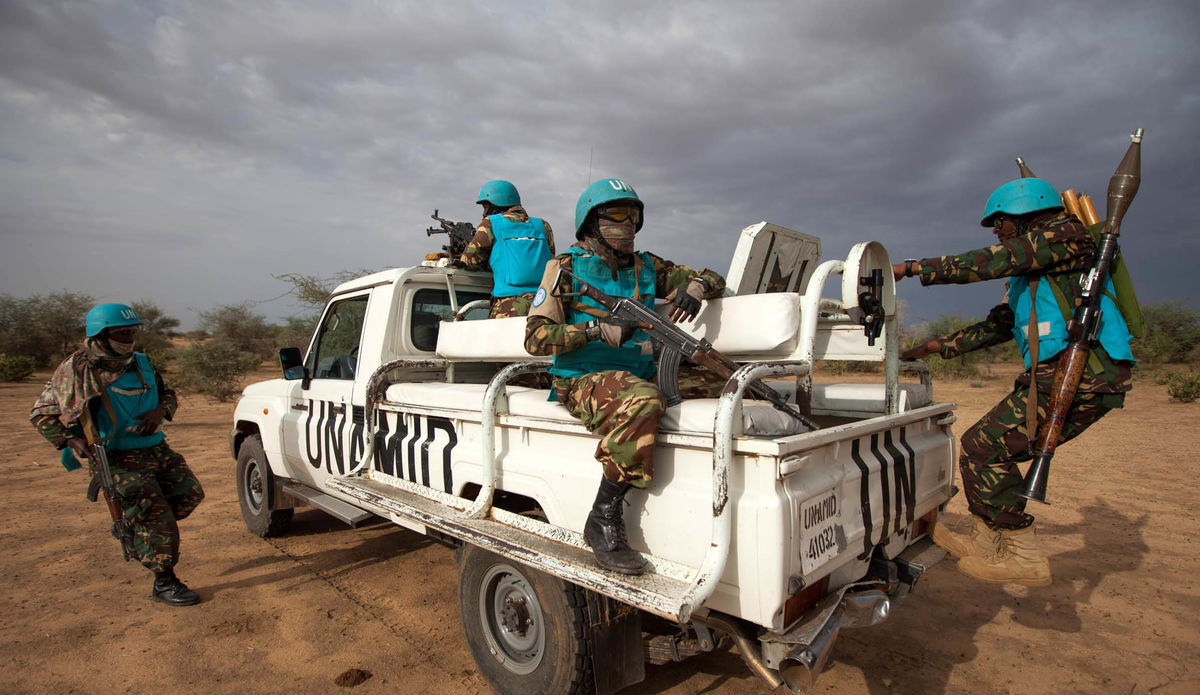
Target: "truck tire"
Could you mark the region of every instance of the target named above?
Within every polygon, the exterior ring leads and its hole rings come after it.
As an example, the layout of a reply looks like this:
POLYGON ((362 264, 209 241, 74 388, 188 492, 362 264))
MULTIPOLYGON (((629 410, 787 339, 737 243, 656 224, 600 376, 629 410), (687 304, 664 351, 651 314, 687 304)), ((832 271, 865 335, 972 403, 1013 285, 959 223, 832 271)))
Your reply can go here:
POLYGON ((292 519, 293 509, 272 509, 274 503, 275 481, 263 449, 260 436, 255 434, 246 438, 239 449, 236 467, 236 485, 242 516, 247 527, 253 534, 264 538, 280 535, 286 531, 292 519))
POLYGON ((585 591, 580 588, 557 578, 510 561, 475 546, 467 546, 463 552, 459 589, 460 616, 467 642, 480 673, 499 695, 528 695, 532 693, 567 693, 582 695, 595 692, 585 591))

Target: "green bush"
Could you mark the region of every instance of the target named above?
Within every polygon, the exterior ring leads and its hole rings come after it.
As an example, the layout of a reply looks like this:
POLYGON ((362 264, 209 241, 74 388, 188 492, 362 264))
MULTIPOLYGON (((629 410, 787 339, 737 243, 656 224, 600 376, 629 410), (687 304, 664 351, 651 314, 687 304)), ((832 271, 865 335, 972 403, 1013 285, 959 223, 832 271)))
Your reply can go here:
POLYGON ((256 355, 245 352, 231 342, 220 339, 211 339, 193 345, 178 352, 176 363, 178 371, 175 382, 182 390, 203 394, 212 399, 223 402, 231 400, 239 393, 240 380, 250 371, 260 364, 261 359, 256 355))
POLYGON ((254 313, 249 304, 219 306, 209 311, 199 313, 201 325, 215 341, 235 349, 239 352, 254 355, 260 360, 266 359, 275 354, 277 347, 275 341, 276 328, 267 322, 264 316, 254 313))
POLYGON ((1171 372, 1160 376, 1160 383, 1165 383, 1168 394, 1173 401, 1184 403, 1190 403, 1200 399, 1200 370, 1193 369, 1188 372, 1171 372))
POLYGON ((930 370, 931 376, 935 379, 978 379, 984 376, 978 365, 979 360, 973 357, 973 353, 960 357, 947 360, 935 355, 924 358, 930 370))
POLYGON ((834 375, 857 374, 870 374, 882 372, 882 363, 870 361, 860 361, 830 360, 823 363, 830 373, 834 375))
POLYGON ((1178 363, 1196 364, 1200 359, 1200 313, 1178 302, 1164 302, 1142 307, 1146 325, 1146 334, 1144 338, 1133 341, 1132 346, 1135 357, 1142 362, 1151 364, 1178 363))
POLYGON ((94 299, 85 293, 63 292, 22 298, 0 295, 0 352, 12 355, 22 355, 32 358, 36 366, 51 366, 82 345, 85 329, 85 316, 95 303, 94 299))
POLYGON ((34 371, 35 366, 33 358, 22 356, 9 356, 0 352, 0 381, 11 382, 20 381, 31 375, 34 371))

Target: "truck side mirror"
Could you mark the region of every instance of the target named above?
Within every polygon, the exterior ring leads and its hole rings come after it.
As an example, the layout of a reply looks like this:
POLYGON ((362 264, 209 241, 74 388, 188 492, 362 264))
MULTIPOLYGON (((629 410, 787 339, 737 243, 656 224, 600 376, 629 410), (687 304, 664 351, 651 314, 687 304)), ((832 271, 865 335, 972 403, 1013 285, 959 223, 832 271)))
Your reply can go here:
POLYGON ((299 348, 293 347, 279 349, 279 355, 281 366, 283 370, 283 378, 286 380, 304 380, 303 387, 307 388, 310 376, 304 363, 299 348))

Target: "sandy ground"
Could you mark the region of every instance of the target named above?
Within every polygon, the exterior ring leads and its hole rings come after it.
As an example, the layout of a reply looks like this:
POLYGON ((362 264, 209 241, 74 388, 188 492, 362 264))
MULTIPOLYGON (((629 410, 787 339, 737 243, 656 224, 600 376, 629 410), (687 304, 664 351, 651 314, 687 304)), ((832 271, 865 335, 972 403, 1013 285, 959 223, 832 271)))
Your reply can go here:
MULTIPOLYGON (((334 680, 349 668, 367 670, 373 676, 351 690, 358 693, 487 693, 461 636, 456 597, 457 569, 450 550, 386 522, 352 530, 315 510, 300 511, 288 536, 267 541, 248 534, 240 517, 227 441, 233 406, 185 397, 178 419, 166 427, 170 444, 185 455, 207 489, 207 500, 183 526, 183 557, 178 572, 204 599, 196 608, 171 608, 149 601, 150 575, 136 563, 120 563, 116 542, 106 534, 106 509, 84 501, 85 475, 67 474, 25 418, 45 375, 21 384, 0 384, 0 431, 6 444, 0 460, 0 693, 346 693, 334 680)), ((1164 388, 1143 377, 1126 404, 1056 456, 1050 484, 1051 505, 1036 508, 1055 577, 1053 587, 1035 590, 973 583, 947 562, 931 571, 885 625, 842 633, 832 664, 817 685, 820 693, 1098 693, 1176 695, 1200 693, 1200 547, 1195 500, 1200 470, 1200 404, 1170 404, 1164 388)), ((733 651, 708 654, 687 662, 648 668, 648 680, 625 693, 766 693, 733 651)), ((1009 379, 997 378, 975 388, 964 382, 938 383, 936 397, 959 403, 959 432, 1008 391, 1009 379)), ((966 511, 960 494, 950 511, 966 511)))

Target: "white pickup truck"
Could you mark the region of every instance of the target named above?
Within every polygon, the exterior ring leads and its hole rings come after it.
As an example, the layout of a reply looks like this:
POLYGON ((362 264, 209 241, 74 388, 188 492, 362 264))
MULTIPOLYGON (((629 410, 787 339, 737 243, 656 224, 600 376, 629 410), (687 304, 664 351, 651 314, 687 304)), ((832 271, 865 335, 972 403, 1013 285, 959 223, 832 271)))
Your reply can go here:
POLYGON ((743 229, 728 276, 728 296, 706 302, 694 322, 678 324, 741 364, 719 399, 686 400, 668 409, 657 441, 653 484, 629 494, 625 518, 631 546, 646 556, 650 570, 640 577, 601 570, 581 534, 602 469, 592 456, 597 439, 544 391, 509 384, 513 376, 543 370, 549 363, 523 350, 524 318, 486 320, 490 274, 427 266, 383 271, 343 284, 332 294, 304 359, 296 348, 281 350, 285 377, 247 386, 237 406, 231 438, 241 510, 250 530, 261 537, 285 532, 295 506, 314 505, 353 525, 375 514, 456 547, 461 569, 458 593, 464 634, 482 675, 500 694, 613 692, 644 679, 645 664, 677 660, 732 644, 767 687, 809 692, 840 629, 877 624, 943 554, 925 535, 952 493, 954 405, 934 402, 927 370, 918 382, 902 383, 898 360, 894 286, 887 252, 875 241, 856 245, 847 259, 819 263, 820 242, 812 237, 764 222, 743 229), (841 360, 883 362, 883 383, 813 383, 813 364, 841 360), (812 431, 765 402, 741 397, 752 380, 763 379, 821 426, 812 431), (868 301, 882 323, 882 336, 866 336, 868 301))

